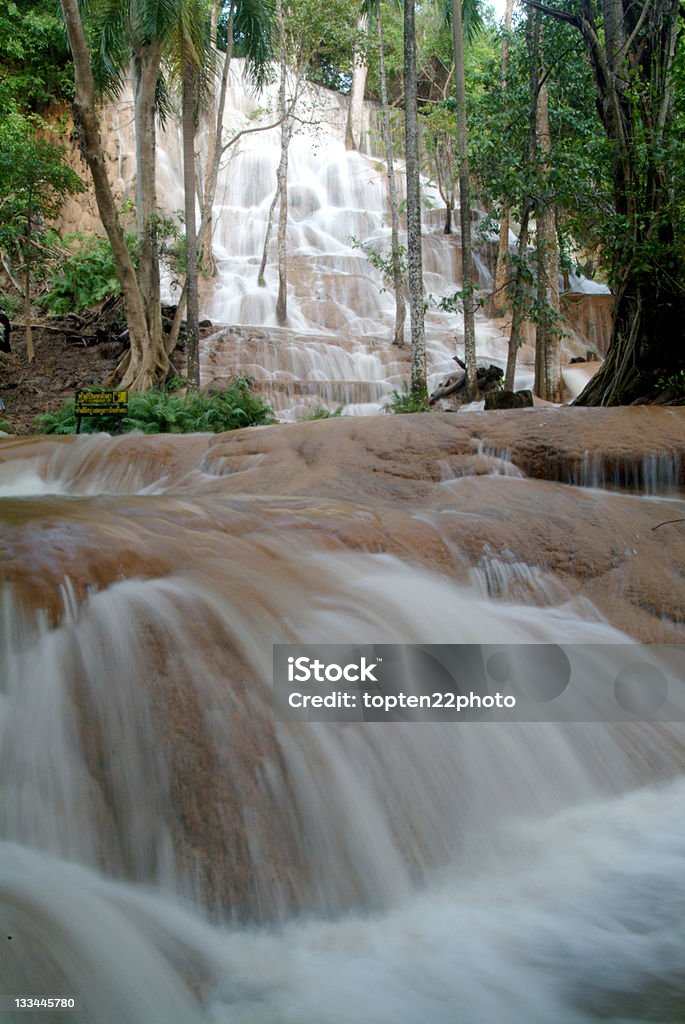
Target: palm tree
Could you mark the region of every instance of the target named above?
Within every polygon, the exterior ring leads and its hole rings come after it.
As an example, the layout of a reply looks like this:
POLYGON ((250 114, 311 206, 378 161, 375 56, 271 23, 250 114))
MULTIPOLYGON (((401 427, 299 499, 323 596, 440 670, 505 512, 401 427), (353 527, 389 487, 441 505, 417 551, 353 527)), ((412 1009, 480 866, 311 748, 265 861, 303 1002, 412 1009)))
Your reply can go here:
MULTIPOLYGON (((175 69, 183 92, 185 205, 189 277, 184 295, 189 301, 189 375, 191 386, 199 386, 197 286, 197 239, 194 198, 196 189, 193 154, 200 83, 213 73, 209 7, 204 0, 92 0, 89 10, 93 30, 99 44, 94 64, 101 89, 113 97, 120 93, 128 66, 132 66, 136 141, 136 203, 139 252, 138 282, 144 308, 147 337, 143 362, 133 349, 123 368, 122 386, 145 387, 164 379, 169 369, 169 353, 174 344, 166 344, 162 336, 156 190, 156 116, 171 111, 162 69, 164 61, 175 69)), ((234 20, 244 42, 248 66, 257 79, 264 76, 269 57, 268 23, 273 11, 273 0, 236 0, 230 3, 229 26, 234 20)), ((229 44, 222 81, 221 99, 217 116, 217 137, 205 190, 200 231, 211 240, 211 216, 221 155, 221 129, 231 48, 229 44)))
POLYGON ((130 352, 129 368, 131 372, 124 380, 125 386, 138 381, 145 387, 151 380, 149 365, 149 337, 142 294, 120 221, 117 207, 107 173, 96 108, 96 97, 91 65, 91 58, 82 21, 78 0, 60 0, 75 70, 74 118, 81 150, 91 172, 98 210, 112 248, 118 279, 121 287, 129 332, 130 352))
POLYGON ((205 0, 178 0, 176 23, 166 45, 165 62, 171 77, 181 84, 184 185, 184 210, 186 245, 186 269, 185 292, 187 339, 187 377, 190 390, 200 390, 199 339, 198 248, 195 201, 196 193, 195 152, 195 139, 202 88, 215 70, 210 32, 210 13, 205 0))
POLYGON ((136 146, 136 205, 139 258, 138 278, 143 299, 149 342, 150 365, 142 375, 131 361, 126 371, 123 383, 131 387, 141 387, 164 379, 170 367, 162 333, 158 244, 158 222, 156 184, 156 115, 165 98, 161 67, 165 44, 173 33, 178 17, 178 4, 185 0, 93 0, 89 10, 91 23, 99 43, 96 58, 96 73, 104 90, 114 96, 120 94, 127 68, 132 68, 136 146))

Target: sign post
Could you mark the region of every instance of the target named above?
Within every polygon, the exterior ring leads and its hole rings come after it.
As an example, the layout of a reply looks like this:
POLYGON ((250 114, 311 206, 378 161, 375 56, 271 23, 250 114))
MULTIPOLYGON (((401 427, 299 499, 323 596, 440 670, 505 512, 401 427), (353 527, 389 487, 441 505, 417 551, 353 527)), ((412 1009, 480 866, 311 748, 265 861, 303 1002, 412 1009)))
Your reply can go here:
POLYGON ((80 434, 82 416, 118 416, 118 433, 122 433, 122 421, 128 411, 128 391, 93 391, 79 390, 76 395, 75 410, 77 421, 77 428, 76 433, 80 434))

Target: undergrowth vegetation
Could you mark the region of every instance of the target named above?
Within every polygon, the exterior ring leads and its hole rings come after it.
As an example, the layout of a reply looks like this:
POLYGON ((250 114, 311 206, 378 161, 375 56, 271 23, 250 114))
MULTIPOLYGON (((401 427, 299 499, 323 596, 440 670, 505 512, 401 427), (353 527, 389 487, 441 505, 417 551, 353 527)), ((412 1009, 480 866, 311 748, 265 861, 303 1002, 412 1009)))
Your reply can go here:
POLYGON ((303 422, 323 420, 323 419, 336 418, 342 416, 343 406, 340 406, 333 410, 321 405, 301 418, 303 422))
POLYGON ((384 409, 385 412, 397 414, 403 414, 429 411, 430 407, 427 399, 419 398, 410 390, 409 385, 405 381, 402 391, 393 390, 390 400, 384 409))
MULTIPOLYGON (((129 393, 128 415, 121 420, 121 432, 140 431, 147 434, 164 433, 219 432, 275 422, 273 411, 261 398, 253 393, 250 378, 240 377, 223 391, 206 394, 177 395, 168 389, 129 393)), ((72 398, 58 410, 38 416, 35 421, 38 431, 43 434, 75 434, 77 425, 74 402, 72 398)), ((117 433, 119 428, 118 416, 82 418, 81 433, 117 433)))
MULTIPOLYGON (((118 295, 120 291, 111 245, 107 239, 93 236, 87 237, 76 234, 65 238, 65 252, 58 269, 54 271, 49 283, 49 290, 43 300, 44 306, 48 312, 59 315, 79 311, 91 307, 111 295, 118 295)), ((134 234, 127 234, 126 239, 131 256, 135 259, 137 250, 137 242, 134 234)))

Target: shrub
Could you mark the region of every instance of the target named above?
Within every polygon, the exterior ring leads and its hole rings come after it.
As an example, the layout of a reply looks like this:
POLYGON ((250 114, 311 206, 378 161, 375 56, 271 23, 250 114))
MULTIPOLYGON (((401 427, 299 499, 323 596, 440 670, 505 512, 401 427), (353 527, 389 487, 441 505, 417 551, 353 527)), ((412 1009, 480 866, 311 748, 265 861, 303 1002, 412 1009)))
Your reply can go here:
MULTIPOLYGON (((193 394, 181 398, 165 389, 153 389, 143 392, 129 393, 128 415, 122 419, 121 428, 123 432, 139 430, 147 434, 164 433, 218 432, 275 422, 272 409, 252 392, 251 381, 243 377, 236 380, 223 391, 210 394, 193 394)), ((73 398, 55 412, 38 416, 35 421, 41 434, 72 434, 76 432, 76 418, 73 398)), ((81 429, 83 433, 107 432, 114 435, 118 429, 118 417, 83 418, 81 429)))
POLYGON ((21 312, 22 303, 21 298, 17 295, 0 290, 0 307, 4 309, 11 322, 21 312))
MULTIPOLYGON (((72 235, 67 238, 66 254, 58 270, 53 273, 49 283, 49 290, 43 301, 47 311, 58 315, 89 308, 111 295, 118 295, 120 291, 111 245, 107 239, 93 236, 85 238, 81 235, 72 235)), ((137 243, 134 235, 127 235, 127 244, 133 257, 136 253, 137 243)))
POLYGON ((323 406, 319 406, 314 410, 303 417, 302 416, 302 421, 314 421, 339 417, 342 415, 343 406, 339 406, 336 410, 331 410, 323 406))
POLYGON ((393 390, 391 400, 385 407, 385 412, 397 414, 401 414, 423 412, 429 411, 429 405, 426 399, 418 399, 410 390, 408 385, 405 381, 401 391, 393 390))

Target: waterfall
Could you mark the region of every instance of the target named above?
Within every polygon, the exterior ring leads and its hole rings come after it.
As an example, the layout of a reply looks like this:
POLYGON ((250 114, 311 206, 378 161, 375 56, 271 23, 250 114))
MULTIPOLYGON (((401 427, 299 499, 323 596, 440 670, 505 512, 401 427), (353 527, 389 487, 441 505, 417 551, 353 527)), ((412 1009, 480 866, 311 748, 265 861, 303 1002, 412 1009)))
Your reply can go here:
MULTIPOLYGON (((685 935, 683 733, 679 724, 590 722, 581 702, 571 723, 288 723, 275 720, 271 703, 272 643, 563 643, 581 645, 600 672, 599 644, 635 644, 586 599, 544 567, 488 545, 458 579, 466 537, 450 571, 437 572, 434 553, 447 516, 478 517, 458 488, 485 481, 512 510, 515 493, 546 488, 557 519, 578 490, 563 483, 529 481, 513 471, 514 439, 472 444, 473 477, 455 476, 446 454, 457 446, 447 433, 432 479, 405 507, 392 477, 370 505, 319 481, 311 498, 304 479, 318 453, 329 473, 359 430, 354 421, 241 431, 232 438, 84 438, 3 442, 0 452, 3 587, 0 602, 0 908, 3 924, 0 992, 7 995, 74 996, 79 1012, 39 1010, 27 1020, 187 1024, 353 1024, 481 1022, 589 1024, 596 1020, 676 1020, 685 994, 681 966, 685 935), (413 539, 411 554, 387 553, 405 529, 413 539), (296 489, 274 474, 292 464, 296 489)), ((616 503, 632 532, 663 500, 588 489, 581 499, 591 518, 616 503)), ((667 471, 648 461, 638 482, 650 489, 669 485, 670 517, 680 499, 667 471)), ((359 451, 383 445, 387 418, 368 422, 359 451)), ((439 417, 416 418, 411 434, 426 438, 439 417)), ((632 476, 607 481, 632 487, 632 476)))
MULTIPOLYGON (((343 144, 347 99, 331 91, 309 85, 297 109, 301 120, 292 139, 289 158, 288 288, 288 329, 276 327, 277 263, 275 232, 270 248, 264 289, 258 286, 257 277, 280 153, 280 128, 245 135, 228 151, 220 173, 214 211, 214 244, 219 276, 202 284, 201 310, 218 328, 200 347, 203 381, 220 385, 238 374, 249 374, 283 419, 296 419, 322 405, 349 414, 376 413, 409 375, 408 351, 391 346, 395 300, 387 284, 352 240, 368 243, 387 254, 390 247, 390 216, 376 108, 365 104, 364 152, 348 152, 343 144)), ((430 388, 454 370, 453 355, 463 355, 463 316, 438 310, 436 303, 443 296, 452 296, 460 285, 460 235, 443 235, 443 204, 434 185, 424 178, 424 269, 427 298, 426 337, 430 388)), ((122 199, 132 199, 135 162, 132 98, 128 90, 119 103, 103 109, 103 131, 113 184, 122 199)), ((234 59, 229 80, 224 138, 276 121, 276 84, 257 96, 245 78, 242 60, 234 59)), ((566 356, 585 356, 588 347, 604 352, 608 305, 600 316, 593 311, 604 297, 582 292, 601 287, 573 277, 572 331, 563 341, 566 356)), ((158 202, 172 219, 183 210, 182 146, 179 128, 171 122, 158 132, 158 202)), ((508 320, 490 320, 480 311, 477 317, 477 350, 480 363, 504 366, 507 358, 508 320)), ((81 199, 67 202, 61 231, 99 231, 91 206, 81 199)), ((474 257, 480 289, 491 288, 494 235, 487 233, 474 257)), ((534 375, 534 351, 527 341, 519 355, 518 388, 531 387, 534 375)), ((404 190, 404 166, 398 159, 396 172, 400 198, 404 190)), ((167 300, 178 298, 169 273, 164 281, 167 300)), ((197 145, 202 153, 207 143, 201 131, 197 145)), ((479 227, 484 215, 473 211, 479 227)))

